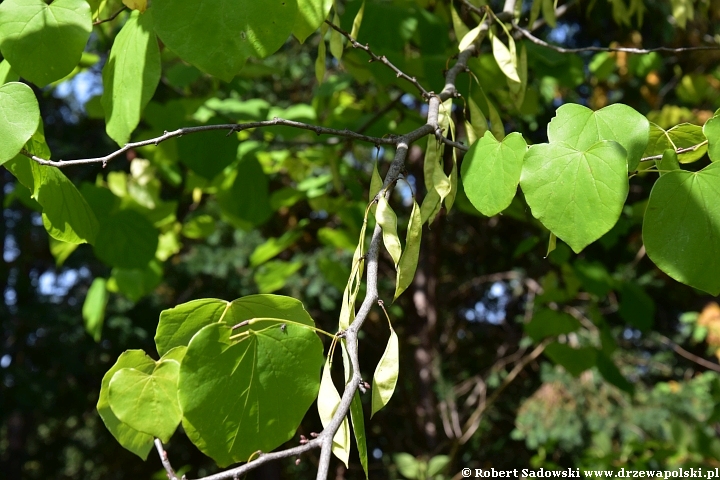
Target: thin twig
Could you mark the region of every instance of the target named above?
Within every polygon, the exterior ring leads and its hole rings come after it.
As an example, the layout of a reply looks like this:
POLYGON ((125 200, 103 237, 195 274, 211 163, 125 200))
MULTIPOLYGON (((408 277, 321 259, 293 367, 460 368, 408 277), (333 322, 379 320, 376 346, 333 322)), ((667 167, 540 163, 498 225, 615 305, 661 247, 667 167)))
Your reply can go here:
POLYGON ((370 48, 369 45, 362 45, 347 32, 338 26, 325 19, 325 23, 345 37, 347 38, 353 48, 358 48, 363 50, 371 57, 371 61, 378 61, 384 64, 394 71, 398 78, 402 78, 413 84, 420 92, 424 99, 428 99, 431 94, 419 83, 417 79, 406 74, 387 59, 384 55, 380 56, 376 55, 370 48))
MULTIPOLYGON (((699 144, 684 148, 676 149, 675 152, 678 155, 684 153, 695 151, 704 145, 708 144, 708 139, 699 144)), ((640 162, 652 161, 661 160, 663 156, 662 154, 654 155, 655 156, 644 157, 640 159, 640 162)))
POLYGON ((367 142, 377 145, 395 145, 398 137, 389 137, 385 138, 373 137, 346 130, 341 130, 277 118, 271 120, 238 124, 223 124, 181 128, 170 132, 166 132, 160 136, 146 140, 126 144, 125 146, 105 156, 93 158, 72 160, 62 160, 54 161, 38 157, 23 149, 21 153, 42 165, 54 166, 60 168, 72 165, 98 163, 102 163, 104 167, 110 160, 121 155, 128 150, 139 147, 158 144, 169 139, 195 133, 208 131, 223 130, 231 133, 260 127, 277 126, 286 126, 313 131, 318 135, 333 135, 367 142))
POLYGON ((116 12, 110 17, 106 19, 98 20, 94 22, 93 23, 94 26, 109 22, 115 19, 119 14, 128 9, 128 7, 124 6, 116 12))
POLYGON ((512 27, 533 43, 556 51, 560 53, 604 52, 622 52, 634 54, 646 54, 654 52, 661 52, 678 53, 691 51, 714 50, 719 50, 720 46, 699 46, 674 48, 670 47, 658 47, 646 49, 630 47, 592 47, 566 48, 550 44, 535 36, 529 31, 514 23, 512 27))
POLYGON ((673 348, 674 351, 685 358, 699 365, 714 371, 720 372, 720 365, 709 361, 690 352, 686 350, 666 336, 660 335, 661 341, 667 345, 673 348))
POLYGON ((160 439, 155 438, 154 443, 160 457, 162 464, 166 471, 169 480, 178 480, 177 476, 169 461, 167 452, 166 452, 160 439))

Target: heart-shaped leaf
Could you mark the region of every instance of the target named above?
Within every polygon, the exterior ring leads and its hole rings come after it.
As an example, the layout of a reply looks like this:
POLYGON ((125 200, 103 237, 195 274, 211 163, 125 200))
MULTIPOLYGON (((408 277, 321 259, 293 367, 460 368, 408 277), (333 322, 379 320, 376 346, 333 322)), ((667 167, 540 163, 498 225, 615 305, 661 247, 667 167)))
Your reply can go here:
POLYGON ((113 366, 103 377, 97 406, 97 410, 104 423, 110 432, 123 447, 145 460, 153 445, 153 437, 134 429, 120 420, 112 411, 109 401, 109 388, 111 380, 115 374, 122 369, 130 368, 147 373, 152 372, 156 363, 141 350, 128 350, 121 355, 113 366))
POLYGON ((512 133, 504 138, 502 142, 498 142, 492 134, 486 131, 483 137, 471 146, 464 158, 461 171, 465 193, 475 208, 485 215, 490 216, 496 215, 509 206, 516 193, 522 170, 523 159, 528 146, 520 133, 512 133))
POLYGON ((708 150, 707 140, 701 126, 688 123, 683 123, 673 127, 666 132, 676 150, 685 149, 692 149, 686 152, 678 154, 678 159, 680 163, 685 164, 694 162, 703 157, 708 150))
POLYGON ((0 86, 0 165, 15 157, 36 131, 40 122, 40 113, 37 100, 32 89, 23 83, 11 82, 0 86))
POLYGON ((584 150, 580 150, 566 143, 533 145, 525 155, 520 184, 534 217, 559 238, 566 242, 575 252, 579 252, 586 246, 599 238, 613 227, 620 215, 629 189, 625 149, 615 141, 601 141, 584 150))
POLYGON ((297 0, 237 0, 230 2, 222 0, 153 0, 151 8, 155 22, 155 30, 164 44, 186 61, 206 72, 228 81, 242 68, 249 56, 263 58, 273 53, 283 45, 295 26, 298 9, 297 0))
POLYGON ((144 369, 128 368, 121 369, 114 374, 109 384, 109 403, 114 414, 124 423, 134 429, 160 439, 164 442, 168 441, 178 426, 182 415, 178 403, 177 384, 180 362, 173 360, 160 360, 150 372, 144 369))
POLYGON ((260 321, 246 327, 233 336, 231 327, 223 323, 215 323, 204 327, 192 338, 181 365, 178 387, 180 404, 183 414, 183 426, 188 436, 199 449, 212 458, 222 467, 246 460, 256 450, 271 451, 292 437, 306 412, 318 394, 320 369, 323 362, 323 348, 317 334, 307 326, 288 323, 283 327, 274 321, 260 321))
POLYGON ((564 142, 579 150, 586 150, 595 143, 602 140, 612 140, 620 144, 627 152, 627 161, 628 171, 635 171, 648 143, 649 133, 649 122, 645 117, 627 105, 619 104, 610 105, 595 112, 583 106, 576 104, 566 104, 558 108, 556 115, 548 126, 548 137, 550 143, 564 142))
POLYGON ((657 180, 652 189, 645 214, 643 225, 643 239, 648 256, 660 269, 671 277, 680 282, 715 295, 720 294, 720 278, 717 274, 720 268, 720 243, 717 239, 720 234, 720 163, 713 163, 698 172, 692 172, 677 170, 666 173, 657 180))
POLYGON ((254 318, 273 318, 313 326, 314 322, 299 300, 283 296, 267 294, 245 296, 232 302, 216 299, 201 299, 188 302, 162 312, 160 318, 155 337, 156 346, 159 354, 164 355, 170 350, 178 346, 186 346, 194 335, 204 326, 219 322, 232 326, 236 325, 240 322, 254 318))
POLYGON ((19 75, 42 87, 69 74, 80 60, 92 29, 91 10, 86 0, 55 0, 49 4, 42 0, 5 0, 0 6, 0 51, 19 75))

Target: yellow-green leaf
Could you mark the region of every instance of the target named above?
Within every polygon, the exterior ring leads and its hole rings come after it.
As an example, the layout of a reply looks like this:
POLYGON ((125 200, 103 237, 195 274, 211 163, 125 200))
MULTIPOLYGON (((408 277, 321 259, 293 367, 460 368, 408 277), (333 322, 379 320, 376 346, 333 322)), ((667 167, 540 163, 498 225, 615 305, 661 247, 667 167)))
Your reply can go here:
POLYGON ((413 201, 413 206, 407 230, 405 248, 399 261, 396 282, 396 288, 394 296, 394 300, 398 298, 408 287, 414 278, 418 262, 422 233, 422 227, 423 223, 422 219, 421 210, 416 201, 413 201))
POLYGON ((510 79, 518 83, 521 83, 517 70, 517 60, 514 55, 497 36, 493 35, 492 38, 492 43, 493 55, 502 72, 510 79))
MULTIPOLYGON (((341 60, 343 52, 343 38, 341 34, 336 30, 332 28, 330 35, 330 49, 331 53, 338 61, 341 60)), ((336 12, 333 19, 333 23, 336 25, 340 25, 340 18, 336 12)))
MULTIPOLYGON (((341 398, 331 378, 331 363, 328 357, 323 370, 317 402, 318 412, 324 429, 331 421, 340 403, 341 398)), ((350 447, 349 427, 347 418, 345 418, 333 438, 332 452, 348 467, 350 447)))
POLYGON ((396 267, 400 261, 401 253, 401 246, 397 232, 397 217, 384 195, 380 195, 375 215, 376 219, 382 230, 384 245, 391 256, 396 267))
POLYGON ((371 411, 371 417, 388 403, 394 392, 397 382, 399 370, 399 348, 398 337, 389 322, 390 328, 390 337, 385 350, 377 366, 373 376, 371 411))

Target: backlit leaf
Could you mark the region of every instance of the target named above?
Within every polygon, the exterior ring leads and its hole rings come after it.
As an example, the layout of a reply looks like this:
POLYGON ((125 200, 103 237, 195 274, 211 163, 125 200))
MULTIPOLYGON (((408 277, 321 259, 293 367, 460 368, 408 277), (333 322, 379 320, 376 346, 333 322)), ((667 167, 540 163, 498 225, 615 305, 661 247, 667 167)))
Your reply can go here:
POLYGON ((382 228, 383 242, 395 265, 399 263, 401 255, 401 246, 397 232, 397 216, 390 206, 384 195, 380 195, 375 216, 378 223, 382 228))
POLYGON ((520 184, 532 213, 547 228, 576 252, 580 252, 584 247, 598 239, 613 227, 620 216, 629 188, 627 173, 626 152, 618 143, 611 141, 601 141, 584 150, 577 149, 566 143, 544 144, 533 145, 525 155, 520 184))
POLYGON ((493 55, 498 65, 502 71, 509 79, 518 83, 522 83, 517 71, 517 59, 508 48, 497 36, 493 35, 492 38, 492 43, 493 55))
POLYGON ((394 296, 394 300, 398 298, 409 286, 414 278, 418 263, 421 242, 423 221, 422 220, 421 210, 416 201, 413 201, 413 205, 407 230, 405 248, 400 259, 397 269, 396 287, 394 296))
POLYGON ((122 368, 114 374, 109 384, 109 403, 114 414, 124 423, 134 429, 160 439, 164 442, 168 441, 176 429, 181 419, 182 414, 179 407, 177 386, 180 363, 174 360, 161 360, 154 365, 151 372, 133 368, 122 368))
POLYGON ((36 131, 40 122, 40 113, 38 103, 34 93, 31 88, 24 84, 15 82, 11 82, 0 86, 0 165, 15 157, 36 131))
MULTIPOLYGON (((327 427, 331 421, 340 403, 341 398, 332 380, 331 373, 331 363, 328 358, 323 369, 317 401, 318 411, 323 428, 327 427)), ((332 451, 334 455, 344 463, 346 467, 348 466, 350 447, 350 435, 348 421, 346 417, 342 422, 333 439, 332 451)))
POLYGON ((643 240, 649 257, 660 269, 671 277, 680 282, 715 295, 720 294, 720 277, 716 274, 720 268, 720 245, 717 240, 720 229, 720 164, 713 163, 697 172, 691 172, 680 170, 668 172, 656 181, 651 192, 643 223, 643 240))
POLYGON ((99 398, 96 408, 105 425, 118 442, 125 448, 145 460, 153 445, 153 437, 132 428, 118 419, 111 409, 109 402, 109 385, 115 373, 122 369, 129 368, 148 373, 154 369, 155 362, 141 350, 129 350, 121 354, 117 361, 103 376, 99 398))
POLYGON ((96 342, 100 342, 105 315, 105 310, 108 299, 108 293, 106 287, 106 280, 103 278, 95 278, 88 290, 82 309, 82 314, 86 331, 96 342))
POLYGON ((486 132, 483 137, 471 146, 464 158, 461 170, 465 192, 474 207, 487 216, 493 216, 507 208, 516 194, 522 169, 523 159, 528 146, 520 133, 515 132, 505 137, 502 142, 498 142, 491 133, 486 132))
POLYGON ((276 322, 259 322, 233 332, 229 325, 218 323, 207 325, 193 336, 181 365, 178 386, 178 395, 183 417, 183 427, 193 443, 221 467, 246 460, 256 450, 270 451, 293 437, 300 422, 317 395, 319 387, 319 372, 323 361, 322 344, 314 331, 304 326, 289 323, 283 328, 276 322))
POLYGON ((298 8, 295 23, 292 32, 295 37, 302 43, 313 33, 317 30, 327 17, 332 6, 332 0, 298 0, 297 3, 298 8))
POLYGON ((398 338, 390 323, 390 337, 385 350, 379 362, 373 375, 371 411, 371 417, 388 403, 394 392, 397 382, 399 370, 399 345, 398 338))
POLYGON ((106 122, 106 130, 109 136, 121 146, 125 145, 138 124, 143 110, 154 94, 161 75, 160 55, 156 36, 153 30, 153 16, 139 13, 145 9, 138 8, 131 15, 115 39, 107 61, 103 69, 103 91, 101 100, 106 122))
POLYGON ((708 153, 710 160, 714 162, 720 160, 720 117, 715 116, 708 120, 703 127, 703 132, 708 141, 708 153))
POLYGON ((586 150, 592 145, 602 140, 611 140, 620 144, 627 152, 628 171, 635 171, 648 144, 649 122, 645 117, 630 107, 622 104, 614 104, 594 112, 586 107, 576 104, 566 104, 558 108, 556 115, 548 126, 548 137, 550 143, 564 142, 579 150, 586 150))

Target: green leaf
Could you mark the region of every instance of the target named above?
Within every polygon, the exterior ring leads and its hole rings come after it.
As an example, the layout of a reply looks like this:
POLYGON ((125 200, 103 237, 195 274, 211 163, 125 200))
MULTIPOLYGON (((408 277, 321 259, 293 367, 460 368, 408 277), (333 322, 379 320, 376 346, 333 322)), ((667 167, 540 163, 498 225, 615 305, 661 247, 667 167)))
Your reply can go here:
POLYGON ((115 373, 125 368, 130 368, 147 373, 152 372, 156 363, 141 350, 128 350, 123 353, 103 377, 98 402, 96 408, 105 425, 118 442, 125 448, 145 460, 153 445, 153 437, 132 428, 118 419, 111 409, 109 402, 109 385, 115 373))
POLYGON ((142 268, 138 269, 113 268, 111 277, 108 282, 108 291, 119 292, 132 301, 137 302, 144 296, 152 292, 159 284, 162 279, 162 265, 154 258, 149 264, 142 268))
POLYGON ((566 344, 555 343, 551 343, 544 349, 544 354, 555 363, 561 365, 571 374, 576 377, 584 371, 596 365, 597 350, 591 347, 573 348, 566 344))
POLYGON ((488 131, 488 122, 482 111, 472 97, 468 97, 468 104, 470 115, 472 128, 477 138, 479 139, 483 137, 486 131, 488 131))
MULTIPOLYGON (((341 401, 341 398, 332 380, 331 373, 331 365, 330 358, 328 358, 323 369, 317 401, 318 412, 324 429, 331 421, 341 401)), ((332 451, 334 455, 344 463, 346 467, 348 466, 350 447, 350 436, 348 421, 345 417, 333 438, 332 451)))
POLYGON ((22 83, 11 82, 0 86, 0 165, 14 158, 37 130, 40 123, 40 113, 38 103, 34 93, 30 87, 22 83))
POLYGON ((708 153, 710 160, 714 162, 720 160, 720 117, 716 116, 709 119, 703 126, 703 133, 708 141, 708 153))
POLYGON ((544 0, 533 0, 532 3, 528 26, 529 25, 532 29, 534 24, 539 17, 544 0))
POLYGON ((465 193, 475 208, 485 215, 490 216, 496 215, 509 206, 517 191, 522 169, 523 159, 527 149, 527 145, 521 134, 515 132, 505 137, 502 142, 498 142, 490 132, 485 132, 484 136, 470 147, 464 159, 461 171, 465 193))
POLYGON ((527 62, 527 50, 524 43, 523 43, 520 50, 520 54, 518 59, 517 72, 520 79, 520 83, 514 82, 508 78, 508 86, 516 108, 520 110, 523 104, 527 87, 528 74, 527 69, 528 69, 527 62))
POLYGON ((555 12, 555 4, 554 0, 542 0, 542 9, 543 17, 547 23, 550 27, 555 28, 557 24, 555 12))
POLYGON ((200 215, 191 219, 183 225, 181 233, 186 237, 193 239, 201 239, 206 238, 215 232, 215 220, 212 216, 204 214, 205 215, 200 215))
POLYGON ((5 0, 0 6, 0 51, 20 76, 31 81, 41 87, 67 76, 78 63, 92 30, 90 7, 85 0, 56 0, 49 4, 41 0, 5 0))
POLYGON ((245 296, 232 302, 216 299, 202 299, 191 301, 161 312, 158 326, 156 331, 155 340, 158 353, 162 356, 175 347, 188 345, 191 339, 199 330, 208 325, 220 322, 233 326, 243 321, 255 318, 275 318, 308 325, 314 325, 313 321, 299 300, 283 296, 262 294, 245 296))
MULTIPOLYGON (((343 51, 343 37, 339 32, 334 29, 332 29, 330 33, 329 47, 333 57, 339 61, 342 57, 343 51)), ((340 18, 336 12, 333 19, 333 24, 340 25, 340 18)))
POLYGON ((82 314, 86 331, 96 342, 100 341, 105 314, 105 310, 108 299, 108 293, 106 287, 106 280, 103 278, 95 278, 92 283, 87 293, 82 310, 82 314))
POLYGON ((281 289, 285 286, 287 279, 301 269, 304 263, 297 261, 289 262, 278 260, 273 260, 262 265, 255 273, 253 278, 258 287, 259 293, 271 293, 281 289))
POLYGON ((124 146, 139 123, 142 112, 154 94, 161 77, 161 66, 160 55, 156 36, 153 30, 153 17, 149 14, 141 14, 137 10, 132 12, 127 21, 116 37, 103 71, 103 90, 101 101, 105 117, 107 134, 121 146, 124 146))
POLYGON ((155 22, 155 30, 165 45, 183 59, 207 73, 228 81, 241 69, 249 56, 263 58, 277 51, 285 42, 295 26, 298 9, 298 0, 239 0, 228 3, 221 0, 205 0, 199 3, 195 0, 153 0, 151 8, 155 22))
POLYGON ((298 0, 297 3, 298 10, 292 34, 302 43, 323 24, 324 21, 327 17, 332 6, 332 0, 298 0))
POLYGON ((98 232, 98 222, 92 210, 75 186, 57 167, 43 166, 27 158, 19 156, 7 164, 9 169, 32 193, 32 197, 43 207, 42 222, 51 237, 61 241, 75 244, 86 243, 94 243, 98 232))
POLYGON ((596 361, 596 365, 598 370, 605 379, 605 380, 626 392, 632 394, 634 393, 634 387, 622 374, 618 368, 606 354, 601 351, 598 351, 596 361))
POLYGON ((622 284, 619 290, 620 298, 618 313, 620 317, 634 327, 644 332, 649 332, 654 323, 655 307, 654 301, 641 287, 631 282, 627 282, 622 284))
POLYGON ((564 143, 532 145, 525 156, 520 184, 534 217, 541 221, 545 227, 565 242, 577 253, 610 230, 619 219, 628 191, 626 152, 618 143, 611 141, 600 141, 583 151, 564 143))
POLYGON ((720 278, 717 274, 720 268, 720 245, 717 241, 720 224, 720 163, 713 163, 697 172, 691 172, 679 170, 666 173, 656 181, 651 191, 643 223, 643 240, 649 257, 660 269, 671 277, 680 282, 715 295, 720 294, 720 278))
MULTIPOLYGON (((236 134, 228 136, 222 131, 211 131, 182 136, 178 141, 179 160, 199 175, 209 180, 213 179, 229 165, 237 159, 238 143, 236 134)), ((243 161, 240 165, 251 160, 247 159, 243 161)))
POLYGON ((430 459, 428 463, 427 472, 429 477, 435 476, 445 469, 450 462, 451 458, 446 455, 437 455, 430 459))
POLYGON ((397 267, 396 287, 393 301, 397 299, 409 286, 414 278, 418 263, 421 243, 423 221, 422 220, 421 210, 416 201, 413 200, 413 205, 406 235, 405 247, 397 267))
POLYGON ((453 28, 455 35, 456 41, 459 42, 466 37, 470 29, 467 27, 458 14, 453 4, 451 2, 450 8, 451 16, 452 20, 453 28))
POLYGON ((366 480, 369 478, 368 469, 368 457, 364 419, 361 399, 358 391, 356 392, 351 403, 350 410, 351 423, 357 447, 361 465, 365 474, 366 480))
POLYGON ((649 122, 645 117, 627 105, 619 104, 610 105, 595 112, 583 106, 575 104, 566 104, 558 108, 556 115, 548 126, 548 136, 550 144, 564 142, 579 150, 586 150, 594 144, 602 140, 612 140, 620 144, 627 151, 627 163, 628 171, 635 171, 648 144, 649 122))
POLYGON ((683 123, 673 127, 666 132, 676 151, 681 149, 692 148, 690 151, 678 154, 678 159, 680 163, 685 164, 695 162, 704 156, 708 149, 707 140, 700 126, 688 123, 683 123))
POLYGON ((236 169, 235 178, 231 186, 218 192, 217 198, 223 213, 232 220, 236 220, 257 226, 267 221, 272 214, 269 197, 269 182, 259 163, 256 158, 250 157, 242 160, 236 169))
POLYGON ((534 341, 539 341, 544 338, 573 332, 580 328, 580 322, 569 314, 549 309, 541 309, 534 313, 531 321, 524 326, 525 333, 531 337, 534 341))
POLYGON ((517 71, 517 59, 513 53, 508 48, 497 36, 492 35, 492 45, 493 55, 502 72, 511 80, 518 83, 522 83, 517 71))
POLYGON ((3 60, 0 63, 0 85, 3 85, 7 83, 13 82, 17 82, 19 79, 19 75, 13 70, 11 66, 7 60, 3 60))
POLYGON ((355 17, 354 18, 350 35, 352 38, 357 39, 361 25, 363 20, 365 8, 365 0, 363 2, 355 17))
POLYGON ((305 326, 288 323, 283 329, 275 322, 258 322, 249 326, 231 339, 232 328, 219 322, 205 326, 191 340, 181 365, 178 386, 178 395, 183 415, 183 426, 188 436, 201 451, 215 460, 220 467, 247 460, 250 455, 257 450, 270 451, 292 438, 300 422, 317 395, 319 388, 319 371, 323 362, 322 345, 316 333, 305 326))
POLYGON ((410 480, 421 478, 420 462, 413 456, 407 453, 400 453, 393 455, 393 459, 400 473, 405 477, 410 480))
POLYGON ((399 370, 399 345, 398 338, 389 321, 390 337, 387 346, 379 362, 373 375, 371 413, 371 417, 388 403, 394 392, 397 382, 399 370))
POLYGON ((69 256, 76 250, 78 245, 76 244, 61 241, 49 236, 49 247, 51 253, 55 259, 56 266, 60 267, 69 256))
POLYGON ((160 439, 164 442, 168 442, 180 422, 182 415, 178 402, 178 376, 180 368, 180 362, 173 360, 161 360, 154 365, 151 372, 133 368, 122 368, 114 374, 109 384, 109 403, 114 414, 124 423, 134 429, 160 439))
POLYGON ((396 267, 400 261, 401 253, 401 246, 397 231, 397 217, 384 195, 380 195, 375 215, 377 222, 382 228, 383 242, 396 267))
POLYGON ((320 39, 318 46, 318 53, 315 64, 315 73, 316 79, 319 84, 323 83, 326 71, 326 46, 324 38, 326 32, 329 27, 324 23, 321 28, 321 32, 320 39))
POLYGON ((466 49, 475 42, 479 35, 479 34, 483 27, 483 24, 481 24, 471 30, 461 38, 458 49, 461 52, 466 49))
POLYGON ((488 110, 488 114, 490 126, 490 130, 498 141, 501 141, 505 136, 505 128, 501 118, 498 111, 489 98, 485 97, 487 102, 488 110))
POLYGON ((648 144, 642 156, 645 157, 660 155, 666 150, 674 147, 666 131, 654 123, 650 122, 648 144))
POLYGON ((674 149, 670 148, 663 152, 661 160, 656 163, 660 176, 663 175, 669 171, 678 170, 680 169, 678 157, 674 149))
POLYGON ((257 246, 250 256, 250 266, 255 267, 261 265, 286 250, 293 245, 302 237, 303 233, 302 229, 309 223, 306 218, 299 222, 297 226, 286 232, 281 236, 276 238, 270 238, 263 243, 257 246))
POLYGON ((106 264, 115 267, 129 269, 143 269, 154 257, 157 249, 159 233, 148 219, 134 210, 120 210, 104 218, 94 246, 94 250, 97 257, 106 264))

